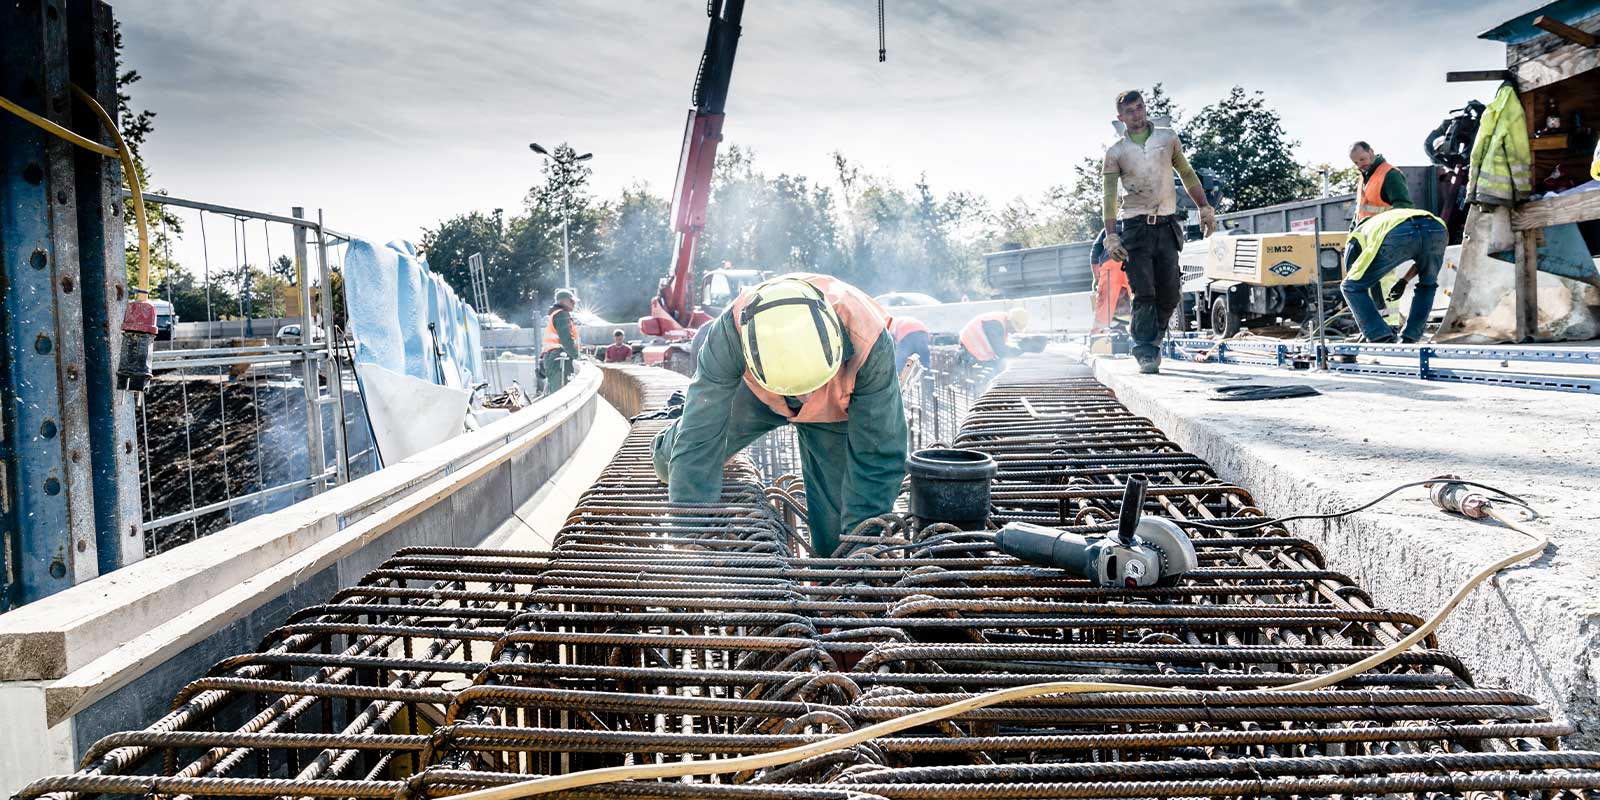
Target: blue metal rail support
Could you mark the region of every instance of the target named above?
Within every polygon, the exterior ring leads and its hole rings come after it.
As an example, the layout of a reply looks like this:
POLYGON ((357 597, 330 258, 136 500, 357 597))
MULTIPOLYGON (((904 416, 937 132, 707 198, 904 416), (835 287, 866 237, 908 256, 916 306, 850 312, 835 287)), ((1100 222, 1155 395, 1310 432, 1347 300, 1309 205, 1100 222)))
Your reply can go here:
MULTIPOLYGON (((79 248, 79 282, 83 307, 84 352, 89 401, 88 415, 93 483, 97 562, 101 574, 144 558, 139 463, 136 440, 136 397, 115 387, 120 332, 126 308, 127 264, 124 237, 123 179, 120 162, 75 147, 79 248)), ((66 0, 71 79, 115 118, 117 114, 117 66, 111 41, 114 34, 113 11, 103 0, 66 0)), ((82 102, 73 102, 78 131, 97 131, 101 124, 91 108, 82 102)))
MULTIPOLYGON (((114 167, 97 163, 79 180, 79 149, 7 113, 0 113, 0 275, 5 281, 0 319, 5 364, 0 365, 0 413, 3 417, 4 502, 0 504, 0 539, 4 543, 5 569, 0 575, 0 610, 31 601, 101 574, 102 541, 120 541, 121 535, 119 490, 109 489, 111 503, 96 505, 96 454, 128 446, 122 464, 132 464, 131 412, 106 415, 121 312, 128 291, 123 270, 120 203, 109 199, 108 186, 121 178, 114 167)), ((108 108, 115 109, 109 9, 90 1, 25 0, 0 4, 0 94, 41 116, 104 141, 97 128, 83 125, 72 92, 71 40, 85 42, 79 78, 108 108)), ((120 475, 110 466, 97 476, 115 485, 120 475)), ((113 566, 125 550, 108 546, 105 557, 113 566)))

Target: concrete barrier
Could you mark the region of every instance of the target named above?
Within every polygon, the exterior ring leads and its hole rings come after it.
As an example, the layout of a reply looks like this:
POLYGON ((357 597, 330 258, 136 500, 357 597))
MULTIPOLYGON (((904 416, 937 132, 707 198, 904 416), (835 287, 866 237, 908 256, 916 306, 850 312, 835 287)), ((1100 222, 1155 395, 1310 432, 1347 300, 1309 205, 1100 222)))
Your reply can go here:
POLYGON ((293 610, 317 603, 357 580, 401 547, 416 545, 474 546, 496 532, 562 468, 589 432, 599 406, 600 370, 585 368, 565 388, 529 408, 370 475, 274 513, 267 514, 0 616, 0 717, 8 722, 7 747, 0 749, 0 792, 8 794, 36 776, 75 769, 77 756, 94 740, 112 731, 138 729, 164 714, 177 689, 223 658, 254 649, 263 633, 282 623, 293 610))
POLYGON ((915 317, 927 325, 932 333, 954 335, 976 315, 993 311, 1001 311, 1020 306, 1028 309, 1031 318, 1028 332, 1087 332, 1093 323, 1091 293, 1081 292, 1022 298, 947 303, 933 306, 898 306, 887 309, 891 315, 915 317))

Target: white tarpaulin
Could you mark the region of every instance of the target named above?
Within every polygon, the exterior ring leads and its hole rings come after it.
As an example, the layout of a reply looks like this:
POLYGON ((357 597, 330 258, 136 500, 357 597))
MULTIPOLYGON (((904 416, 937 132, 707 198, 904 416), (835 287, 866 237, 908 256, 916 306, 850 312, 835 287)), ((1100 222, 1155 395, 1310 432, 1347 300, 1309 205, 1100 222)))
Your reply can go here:
POLYGON ((439 385, 386 369, 378 365, 358 362, 356 366, 375 440, 383 463, 394 464, 464 432, 471 390, 439 385))

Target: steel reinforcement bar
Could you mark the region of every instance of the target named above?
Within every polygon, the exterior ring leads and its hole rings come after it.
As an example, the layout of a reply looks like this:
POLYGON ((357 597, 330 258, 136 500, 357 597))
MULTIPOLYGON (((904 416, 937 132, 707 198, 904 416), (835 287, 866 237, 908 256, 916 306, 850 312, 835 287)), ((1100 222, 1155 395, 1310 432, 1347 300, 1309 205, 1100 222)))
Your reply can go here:
MULTIPOLYGON (((991 533, 920 525, 902 513, 869 520, 831 554, 807 553, 803 485, 788 477, 765 486, 746 460, 730 462, 717 503, 671 504, 651 469, 649 441, 665 422, 639 421, 602 477, 582 498, 548 552, 414 548, 397 554, 356 586, 295 615, 253 652, 224 661, 175 699, 172 713, 145 730, 111 735, 91 748, 79 773, 36 781, 19 796, 430 797, 596 767, 723 759, 802 744, 997 688, 1073 678, 1192 690, 1051 696, 995 706, 782 767, 693 779, 590 787, 557 797, 779 798, 1340 797, 1600 798, 1600 753, 1559 749, 1569 727, 1522 693, 1475 686, 1466 667, 1431 640, 1373 671, 1323 691, 1269 690, 1358 661, 1401 639, 1422 620, 1380 607, 1348 577, 1327 568, 1317 548, 1278 526, 1197 536, 1200 567, 1169 587, 1114 590, 998 554, 991 533)), ((1044 358, 1021 360, 977 400, 953 444, 989 452, 1002 466, 993 488, 993 523, 1021 519, 1087 532, 1109 530, 1128 474, 1149 476, 1144 512, 1193 521, 1261 518, 1249 495, 1121 406, 1106 388, 1044 358)))

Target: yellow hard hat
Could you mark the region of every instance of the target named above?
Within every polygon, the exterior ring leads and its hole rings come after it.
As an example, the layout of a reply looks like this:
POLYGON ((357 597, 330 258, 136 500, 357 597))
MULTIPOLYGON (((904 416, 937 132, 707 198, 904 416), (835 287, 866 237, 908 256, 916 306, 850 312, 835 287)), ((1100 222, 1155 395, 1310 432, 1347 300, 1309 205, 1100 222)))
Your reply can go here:
POLYGON ((774 278, 756 287, 750 300, 741 311, 738 318, 740 339, 746 364, 758 384, 770 391, 784 396, 796 396, 815 391, 834 377, 843 362, 843 331, 838 315, 817 288, 798 278, 774 278))
POLYGON ((1007 313, 1007 315, 1013 329, 1017 331, 1021 331, 1026 330, 1030 317, 1029 311, 1024 307, 1012 307, 1007 313))

